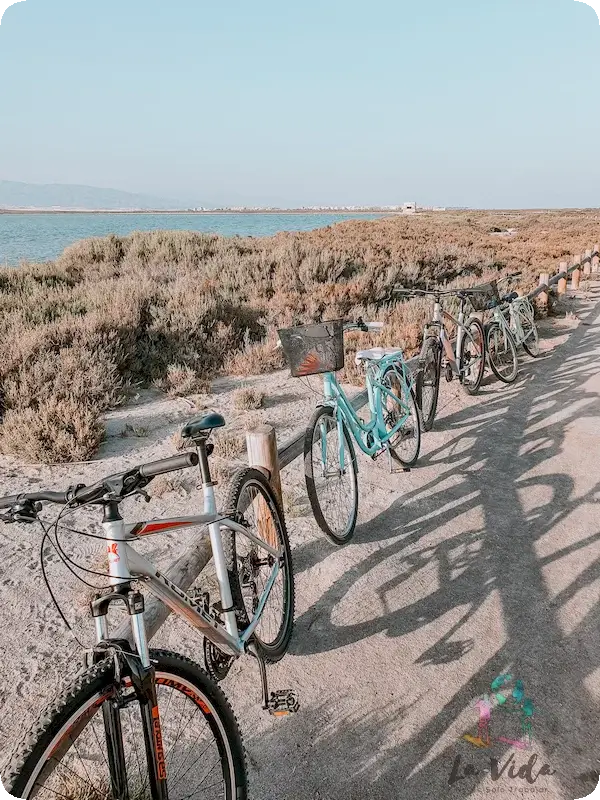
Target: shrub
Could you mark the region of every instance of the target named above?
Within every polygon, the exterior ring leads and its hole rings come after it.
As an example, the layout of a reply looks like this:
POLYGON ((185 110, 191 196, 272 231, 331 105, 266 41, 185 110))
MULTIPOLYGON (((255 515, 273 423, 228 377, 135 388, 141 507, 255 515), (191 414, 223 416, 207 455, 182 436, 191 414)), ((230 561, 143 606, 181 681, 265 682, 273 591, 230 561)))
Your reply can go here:
POLYGON ((233 404, 236 409, 245 410, 256 410, 263 407, 265 397, 265 393, 256 388, 250 387, 244 387, 235 391, 233 395, 233 404))
POLYGON ((559 261, 600 241, 600 216, 596 210, 531 212, 451 212, 343 223, 305 233, 284 233, 262 238, 225 237, 184 231, 158 231, 84 240, 71 246, 54 262, 0 268, 0 445, 3 451, 50 462, 89 458, 102 440, 101 414, 122 400, 130 387, 160 385, 172 395, 201 394, 217 374, 251 375, 269 372, 286 366, 275 332, 278 327, 337 318, 376 317, 388 323, 381 337, 349 336, 346 380, 362 379, 352 364, 353 351, 368 345, 401 346, 408 357, 419 347, 423 321, 431 305, 427 302, 398 302, 391 292, 395 283, 419 287, 437 284, 472 284, 520 269, 524 273, 519 289, 534 286, 541 271, 554 271, 559 261), (511 237, 492 234, 511 230, 511 237))

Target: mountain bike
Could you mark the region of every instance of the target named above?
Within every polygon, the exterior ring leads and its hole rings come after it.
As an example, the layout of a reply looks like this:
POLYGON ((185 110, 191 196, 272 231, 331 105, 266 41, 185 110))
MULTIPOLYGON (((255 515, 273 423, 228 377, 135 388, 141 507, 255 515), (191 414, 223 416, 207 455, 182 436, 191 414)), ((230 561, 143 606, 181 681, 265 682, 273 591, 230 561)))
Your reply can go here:
MULTIPOLYGON (((535 312, 533 304, 527 296, 520 296, 514 291, 507 294, 501 299, 508 304, 509 326, 517 347, 522 346, 526 353, 535 359, 539 354, 539 336, 535 320, 535 312)), ((510 281, 521 276, 522 272, 516 272, 502 278, 497 282, 510 281)))
POLYGON ((294 692, 268 692, 265 662, 279 660, 285 652, 293 627, 294 591, 290 547, 283 517, 265 474, 254 468, 241 469, 230 482, 223 513, 217 511, 208 458, 214 446, 208 440, 213 429, 224 425, 223 417, 215 413, 189 422, 181 433, 197 450, 138 466, 105 478, 92 486, 76 485, 65 490, 25 493, 0 499, 1 519, 7 523, 41 523, 44 531, 42 546, 49 540, 65 558, 58 536, 58 526, 83 506, 95 505, 103 511, 102 526, 108 554, 109 586, 91 602, 96 644, 86 657, 86 666, 73 682, 56 697, 11 755, 3 776, 4 789, 19 798, 47 800, 187 800, 193 797, 245 800, 247 793, 245 760, 240 732, 232 710, 216 681, 224 677, 235 658, 250 652, 259 663, 264 708, 278 716, 298 710, 294 692), (208 593, 191 597, 131 547, 132 543, 148 535, 207 524, 221 599, 212 605, 208 593), (204 514, 126 524, 119 508, 125 498, 143 494, 155 476, 199 465, 204 495, 204 514), (149 649, 144 613, 144 599, 139 584, 204 635, 206 672, 192 661, 176 653, 149 649), (132 642, 110 637, 107 615, 112 604, 124 605, 129 617, 132 642), (45 502, 63 506, 56 522, 45 524, 39 517, 45 502))
POLYGON ((358 510, 357 461, 352 439, 364 453, 374 459, 386 452, 389 458, 407 470, 417 462, 420 449, 420 430, 419 415, 410 373, 399 348, 375 348, 356 352, 356 363, 365 367, 369 417, 366 421, 360 418, 338 381, 335 373, 344 367, 344 346, 343 335, 345 331, 381 331, 383 323, 374 322, 366 323, 360 319, 356 322, 333 321, 279 330, 279 336, 294 378, 323 373, 324 387, 324 400, 316 409, 306 431, 304 443, 305 478, 308 496, 316 522, 334 544, 343 545, 354 535, 358 510))
POLYGON ((428 432, 432 429, 437 409, 441 374, 443 368, 446 380, 450 383, 456 376, 464 390, 471 395, 476 394, 480 387, 485 368, 485 336, 482 322, 473 315, 465 319, 465 308, 468 301, 475 311, 484 310, 491 287, 485 286, 463 289, 408 290, 401 287, 395 287, 394 294, 407 297, 434 297, 433 319, 425 324, 416 382, 416 394, 421 414, 423 429, 428 432), (443 297, 456 297, 459 301, 459 310, 456 318, 441 307, 443 297), (456 342, 452 341, 446 327, 446 322, 456 327, 456 342))

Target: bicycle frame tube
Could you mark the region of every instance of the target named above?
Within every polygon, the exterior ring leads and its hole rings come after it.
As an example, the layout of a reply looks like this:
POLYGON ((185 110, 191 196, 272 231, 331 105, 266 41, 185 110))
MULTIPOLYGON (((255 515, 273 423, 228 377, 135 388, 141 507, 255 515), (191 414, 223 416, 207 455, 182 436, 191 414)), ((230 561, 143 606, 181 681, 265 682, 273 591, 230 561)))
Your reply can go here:
MULTIPOLYGON (((324 377, 324 391, 326 403, 334 408, 338 427, 339 461, 342 471, 344 467, 343 424, 346 424, 360 448, 367 456, 374 456, 397 433, 407 420, 410 412, 403 414, 401 418, 391 430, 387 432, 382 407, 382 397, 391 396, 397 403, 400 398, 376 380, 368 370, 366 382, 370 417, 366 423, 361 420, 340 386, 334 373, 326 373, 324 377), (369 446, 365 440, 370 433, 374 442, 369 446)), ((382 374, 391 364, 398 364, 398 355, 389 355, 377 363, 377 373, 382 374)), ((398 369, 397 373, 401 383, 403 397, 411 390, 406 379, 404 369, 398 369)), ((321 430, 322 463, 326 464, 326 438, 321 430)))
MULTIPOLYGON (((244 652, 246 643, 255 629, 280 569, 279 561, 283 553, 248 531, 243 525, 214 513, 206 513, 201 515, 157 520, 142 523, 126 524, 121 520, 103 523, 109 557, 110 582, 114 586, 134 580, 139 580, 145 583, 150 593, 166 604, 173 612, 183 617, 194 627, 230 655, 239 656, 244 652), (215 527, 220 542, 220 527, 228 528, 246 537, 276 559, 271 575, 259 601, 258 607, 248 627, 240 637, 233 611, 233 631, 213 618, 191 598, 128 544, 138 537, 159 531, 202 526, 207 525, 215 527)), ((148 647, 143 614, 132 615, 132 631, 141 660, 149 664, 148 647)), ((96 632, 98 640, 108 638, 107 617, 98 617, 96 621, 96 632)), ((225 568, 225 579, 229 588, 227 573, 225 568)))

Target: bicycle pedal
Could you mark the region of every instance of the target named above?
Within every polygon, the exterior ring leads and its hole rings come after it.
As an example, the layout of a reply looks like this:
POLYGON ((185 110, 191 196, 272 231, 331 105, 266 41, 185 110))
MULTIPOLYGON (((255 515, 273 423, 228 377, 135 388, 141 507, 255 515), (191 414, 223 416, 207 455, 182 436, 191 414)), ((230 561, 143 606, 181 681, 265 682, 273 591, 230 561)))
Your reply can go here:
POLYGON ((268 711, 273 716, 287 716, 299 712, 299 700, 296 692, 292 690, 280 690, 271 693, 268 705, 268 711))

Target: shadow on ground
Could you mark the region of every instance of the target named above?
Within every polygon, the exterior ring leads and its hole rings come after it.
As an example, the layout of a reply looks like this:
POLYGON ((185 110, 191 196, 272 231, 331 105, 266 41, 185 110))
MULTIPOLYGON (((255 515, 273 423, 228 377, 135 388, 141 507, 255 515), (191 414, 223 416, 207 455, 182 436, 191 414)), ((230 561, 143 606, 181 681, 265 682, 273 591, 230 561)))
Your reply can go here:
MULTIPOLYGON (((490 766, 490 754, 502 762, 516 752, 506 744, 479 752, 457 737, 440 747, 439 741, 499 673, 509 671, 520 676, 536 705, 534 749, 544 752, 533 773, 546 761, 555 772, 550 781, 542 775, 534 785, 538 796, 572 798, 588 795, 595 785, 586 775, 598 767, 597 743, 600 737, 599 697, 590 690, 589 678, 600 665, 600 546, 600 520, 590 508, 600 497, 600 475, 586 474, 585 491, 574 484, 578 460, 588 472, 592 453, 600 454, 600 381, 591 386, 600 366, 600 325, 582 324, 552 353, 523 365, 519 382, 510 388, 494 384, 481 402, 440 419, 444 430, 457 432, 452 441, 429 453, 425 443, 421 464, 440 466, 434 480, 403 496, 356 532, 356 540, 373 543, 371 554, 340 576, 312 607, 297 620, 291 652, 300 656, 335 651, 378 634, 394 640, 415 632, 453 611, 454 623, 413 660, 420 667, 458 662, 482 643, 464 632, 468 622, 493 598, 499 603, 504 629, 504 643, 409 737, 390 747, 390 732, 402 730, 408 709, 401 703, 403 674, 397 676, 398 696, 382 698, 380 711, 361 713, 359 697, 354 714, 340 713, 323 698, 323 707, 300 710, 304 721, 285 723, 260 743, 284 772, 277 797, 337 800, 368 797, 379 800, 485 796, 483 772, 449 784, 449 776, 457 754, 480 770, 490 766), (392 557, 395 576, 377 588, 384 613, 367 618, 333 615, 359 582, 392 557), (431 568, 436 573, 435 590, 396 611, 384 609, 386 595, 431 568), (432 535, 469 510, 477 510, 482 524, 433 541, 432 535), (568 434, 570 470, 552 472, 558 456, 563 458, 568 434), (573 602, 580 611, 582 596, 584 611, 574 616, 575 625, 563 624, 573 602)), ((310 568, 331 551, 326 541, 316 539, 294 552, 297 573, 310 568)), ((495 784, 507 794, 530 783, 504 777, 495 784)), ((348 664, 348 669, 364 670, 366 682, 372 669, 386 669, 386 664, 348 664)), ((514 758, 524 764, 532 753, 520 751, 514 758)))

